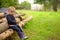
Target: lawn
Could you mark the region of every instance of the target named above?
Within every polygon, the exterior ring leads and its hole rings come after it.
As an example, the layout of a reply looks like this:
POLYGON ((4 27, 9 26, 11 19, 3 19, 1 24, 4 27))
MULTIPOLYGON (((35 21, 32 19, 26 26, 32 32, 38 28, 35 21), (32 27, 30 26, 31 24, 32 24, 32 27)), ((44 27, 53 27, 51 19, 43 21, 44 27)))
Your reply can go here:
POLYGON ((19 12, 23 12, 27 14, 28 16, 31 15, 33 16, 33 19, 25 25, 25 28, 23 28, 25 35, 28 35, 29 37, 29 39, 27 40, 60 40, 60 12, 44 12, 38 11, 34 11, 20 10, 16 11, 19 12))

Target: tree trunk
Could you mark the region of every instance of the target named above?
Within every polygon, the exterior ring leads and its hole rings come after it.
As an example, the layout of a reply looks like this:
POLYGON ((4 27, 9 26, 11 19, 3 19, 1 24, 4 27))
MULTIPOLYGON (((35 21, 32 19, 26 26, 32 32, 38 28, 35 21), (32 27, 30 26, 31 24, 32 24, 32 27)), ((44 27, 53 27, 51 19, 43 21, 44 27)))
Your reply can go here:
POLYGON ((53 5, 53 10, 56 11, 57 11, 58 0, 54 0, 53 5))
POLYGON ((3 8, 1 7, 2 3, 0 0, 0 2, 0 8, 3 8))

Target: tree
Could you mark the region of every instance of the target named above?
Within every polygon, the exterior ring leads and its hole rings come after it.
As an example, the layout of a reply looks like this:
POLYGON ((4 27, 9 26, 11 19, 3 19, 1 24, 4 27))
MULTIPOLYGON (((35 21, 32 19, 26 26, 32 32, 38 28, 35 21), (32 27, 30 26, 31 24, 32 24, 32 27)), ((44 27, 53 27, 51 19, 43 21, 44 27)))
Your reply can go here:
POLYGON ((53 10, 56 11, 57 11, 57 8, 58 0, 35 0, 35 3, 44 4, 45 10, 48 8, 50 8, 51 4, 53 6, 53 10))
POLYGON ((20 6, 22 9, 30 9, 31 8, 31 4, 25 1, 21 3, 20 6))
POLYGON ((1 6, 1 2, 0 0, 0 4, 1 6))
POLYGON ((0 5, 1 9, 3 7, 15 6, 15 8, 18 4, 18 0, 0 0, 0 5))
POLYGON ((50 5, 50 2, 48 2, 52 0, 35 0, 35 3, 42 4, 44 4, 44 8, 45 10, 49 7, 47 6, 50 5))
POLYGON ((54 0, 53 5, 53 10, 56 11, 57 11, 58 0, 54 0))

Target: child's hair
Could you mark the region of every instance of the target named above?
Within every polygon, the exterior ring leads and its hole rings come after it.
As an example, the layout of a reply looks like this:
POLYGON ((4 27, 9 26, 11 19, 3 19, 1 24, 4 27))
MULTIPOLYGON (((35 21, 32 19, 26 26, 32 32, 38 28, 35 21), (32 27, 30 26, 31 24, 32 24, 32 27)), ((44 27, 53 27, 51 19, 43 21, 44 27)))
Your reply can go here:
POLYGON ((15 7, 13 6, 11 6, 7 9, 15 9, 15 7))

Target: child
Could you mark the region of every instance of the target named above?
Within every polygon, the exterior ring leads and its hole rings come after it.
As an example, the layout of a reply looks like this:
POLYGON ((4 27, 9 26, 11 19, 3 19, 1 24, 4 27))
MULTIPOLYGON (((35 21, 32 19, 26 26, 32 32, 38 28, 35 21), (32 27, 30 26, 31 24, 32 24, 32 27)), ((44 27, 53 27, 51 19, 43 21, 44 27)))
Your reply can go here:
POLYGON ((27 39, 27 36, 24 36, 24 34, 22 30, 19 26, 20 25, 17 25, 14 15, 15 8, 13 7, 9 7, 8 10, 9 13, 6 15, 7 20, 10 27, 12 29, 15 31, 17 31, 19 36, 21 39, 22 40, 26 39, 25 40, 27 39))

